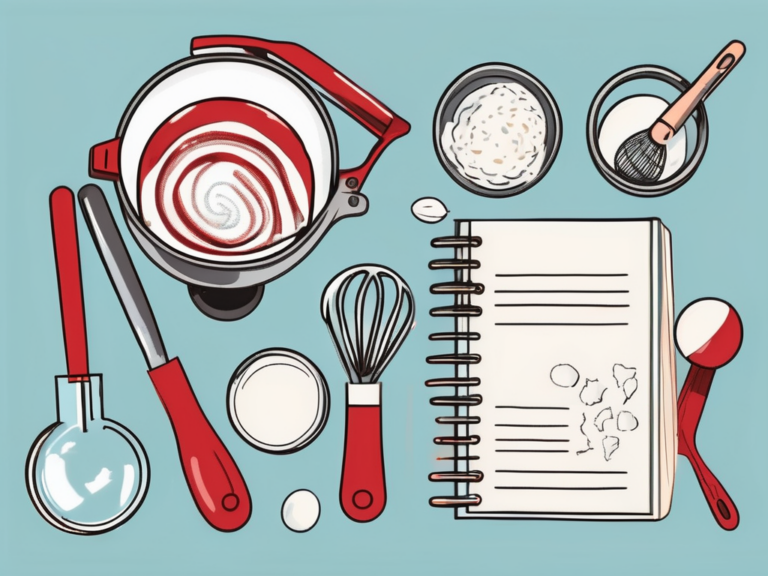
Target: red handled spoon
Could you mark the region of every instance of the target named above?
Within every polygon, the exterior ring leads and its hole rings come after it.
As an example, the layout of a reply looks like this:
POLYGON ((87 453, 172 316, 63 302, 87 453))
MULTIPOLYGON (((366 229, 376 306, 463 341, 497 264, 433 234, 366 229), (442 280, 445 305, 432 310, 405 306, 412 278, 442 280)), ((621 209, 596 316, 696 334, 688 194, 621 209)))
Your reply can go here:
POLYGON ((738 510, 723 486, 702 460, 696 445, 696 433, 716 370, 731 361, 739 351, 743 336, 741 319, 733 307, 723 300, 712 298, 702 298, 691 303, 679 314, 675 328, 675 340, 678 349, 691 365, 678 401, 678 453, 687 457, 691 464, 713 515, 720 526, 726 530, 734 530, 740 521, 738 510))
POLYGON ((109 277, 150 369, 148 373, 166 411, 175 435, 180 459, 188 487, 201 514, 212 527, 225 532, 238 530, 249 520, 251 513, 251 500, 246 484, 235 462, 203 412, 178 358, 169 359, 150 305, 102 191, 96 185, 87 185, 80 190, 78 197, 90 232, 109 277))

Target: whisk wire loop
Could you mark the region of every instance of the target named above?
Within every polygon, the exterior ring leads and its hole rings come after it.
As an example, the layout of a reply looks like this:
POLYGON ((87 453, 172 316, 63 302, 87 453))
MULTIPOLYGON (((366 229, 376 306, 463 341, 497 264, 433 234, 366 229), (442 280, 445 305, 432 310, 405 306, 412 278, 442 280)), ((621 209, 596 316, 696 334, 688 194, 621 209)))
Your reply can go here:
POLYGON ((336 277, 327 287, 323 296, 321 312, 323 318, 328 326, 334 344, 343 366, 351 382, 359 382, 356 366, 352 363, 354 346, 351 341, 349 333, 343 320, 343 309, 342 305, 349 283, 353 281, 351 277, 343 278, 336 277), (340 315, 332 313, 334 310, 341 311, 340 315))
POLYGON ((358 344, 355 357, 358 364, 358 375, 363 383, 369 383, 374 382, 371 378, 381 342, 378 338, 384 309, 384 292, 382 282, 378 275, 372 274, 366 270, 356 297, 355 322, 356 339, 358 344), (374 310, 372 319, 370 323, 370 331, 366 330, 365 304, 369 299, 369 290, 372 283, 375 288, 374 310))
POLYGON ((342 362, 351 382, 360 383, 376 383, 410 330, 414 316, 414 303, 412 294, 406 283, 394 272, 384 267, 371 265, 364 265, 351 268, 341 273, 328 284, 323 295, 321 311, 342 362), (353 301, 348 298, 350 288, 359 281, 353 301), (388 295, 386 286, 391 281, 395 296, 388 295), (351 310, 354 314, 353 321, 347 315, 351 310))
POLYGON ((643 184, 654 183, 660 179, 666 160, 666 147, 652 141, 647 131, 642 131, 629 138, 618 150, 615 157, 615 165, 617 170, 627 178, 643 184))
POLYGON ((397 351, 410 330, 413 322, 413 314, 414 306, 413 297, 410 290, 405 290, 401 288, 396 292, 397 298, 393 308, 393 312, 387 324, 382 342, 386 344, 385 351, 379 355, 377 362, 377 367, 373 375, 373 382, 378 381, 384 369, 389 363, 397 351), (400 318, 403 311, 404 302, 407 302, 407 309, 405 318, 400 318), (392 336, 395 327, 397 327, 397 332, 392 336))
POLYGON ((342 284, 342 288, 339 293, 337 299, 337 303, 339 328, 343 336, 344 341, 346 345, 346 355, 345 359, 350 367, 348 374, 351 382, 363 383, 363 372, 361 365, 359 351, 361 347, 359 340, 356 338, 359 331, 355 325, 354 337, 350 332, 345 309, 345 303, 349 288, 357 275, 350 275, 342 284))

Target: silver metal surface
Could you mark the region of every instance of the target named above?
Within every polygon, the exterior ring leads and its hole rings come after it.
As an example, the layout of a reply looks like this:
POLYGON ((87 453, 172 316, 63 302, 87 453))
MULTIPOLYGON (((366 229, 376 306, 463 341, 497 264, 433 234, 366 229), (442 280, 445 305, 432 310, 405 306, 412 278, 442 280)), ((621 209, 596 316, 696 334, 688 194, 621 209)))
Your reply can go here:
POLYGON ((80 190, 78 198, 92 237, 128 320, 150 368, 155 368, 167 363, 167 354, 152 310, 103 193, 97 185, 87 185, 80 190))

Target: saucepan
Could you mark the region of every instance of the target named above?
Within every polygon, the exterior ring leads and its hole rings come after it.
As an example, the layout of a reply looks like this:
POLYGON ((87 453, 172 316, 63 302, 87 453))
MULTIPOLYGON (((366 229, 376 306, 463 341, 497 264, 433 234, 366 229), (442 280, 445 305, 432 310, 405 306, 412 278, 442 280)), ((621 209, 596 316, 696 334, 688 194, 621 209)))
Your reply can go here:
POLYGON ((359 192, 374 163, 391 142, 409 131, 409 124, 314 53, 296 44, 238 36, 211 36, 192 39, 191 56, 174 63, 153 76, 133 97, 119 124, 114 138, 91 147, 89 162, 90 176, 114 181, 127 226, 144 253, 165 272, 187 284, 194 304, 205 314, 219 320, 236 320, 250 313, 260 302, 264 285, 289 271, 309 254, 334 223, 343 218, 365 214, 369 201, 359 192), (339 169, 336 132, 317 89, 378 138, 363 164, 351 169, 339 169))

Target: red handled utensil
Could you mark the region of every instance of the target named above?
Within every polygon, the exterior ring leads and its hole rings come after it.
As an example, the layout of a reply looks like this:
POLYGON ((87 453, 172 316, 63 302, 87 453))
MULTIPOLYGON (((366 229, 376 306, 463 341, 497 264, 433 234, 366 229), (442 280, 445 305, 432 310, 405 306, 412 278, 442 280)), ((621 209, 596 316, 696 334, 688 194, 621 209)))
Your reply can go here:
POLYGON ((731 305, 722 300, 710 298, 693 301, 679 315, 675 329, 675 339, 678 349, 691 365, 678 401, 678 453, 687 457, 691 464, 713 515, 720 526, 726 530, 733 530, 739 525, 739 515, 737 508, 721 483, 705 464, 698 451, 696 444, 696 433, 716 370, 731 361, 737 354, 743 338, 742 324, 739 315, 731 305))
POLYGON ((78 197, 90 231, 108 274, 150 369, 149 375, 168 415, 176 438, 179 454, 186 480, 199 511, 210 525, 221 531, 234 531, 245 525, 251 515, 251 503, 248 489, 236 464, 202 411, 178 358, 169 360, 150 305, 102 191, 97 185, 87 185, 80 190, 78 197))
POLYGON ((58 187, 50 194, 50 207, 60 304, 68 374, 72 380, 89 374, 84 304, 81 278, 76 223, 74 195, 71 190, 65 187, 58 187))
POLYGON ((74 194, 67 187, 58 187, 51 194, 49 200, 60 307, 67 364, 67 376, 56 376, 56 420, 38 435, 28 453, 25 469, 27 490, 33 505, 42 518, 58 529, 72 534, 87 535, 101 534, 115 529, 129 520, 136 512, 144 500, 149 485, 149 466, 143 446, 128 428, 104 415, 102 375, 89 373, 85 313, 79 253, 74 194))
POLYGON ((321 302, 321 313, 328 327, 343 365, 349 377, 347 386, 345 443, 340 495, 341 508, 350 519, 360 522, 372 521, 382 513, 386 504, 386 490, 383 453, 381 410, 381 375, 412 328, 415 311, 412 292, 403 279, 390 269, 374 265, 361 265, 346 269, 329 282, 324 291, 321 302))

